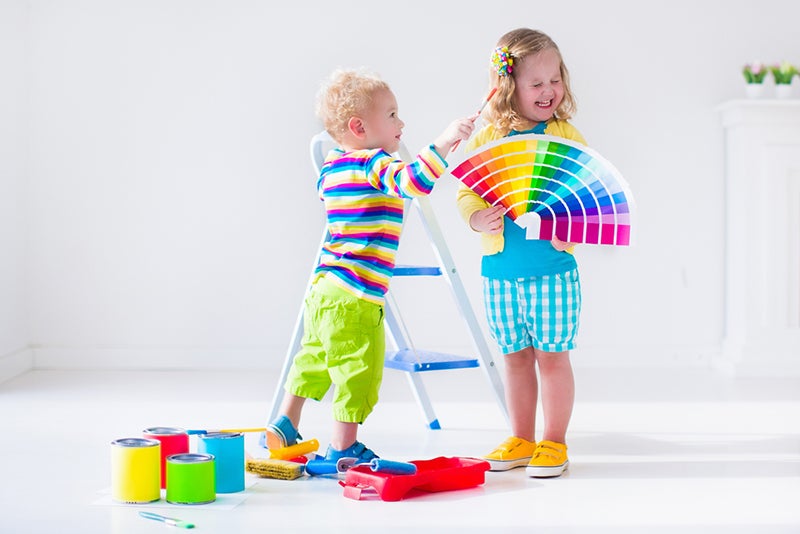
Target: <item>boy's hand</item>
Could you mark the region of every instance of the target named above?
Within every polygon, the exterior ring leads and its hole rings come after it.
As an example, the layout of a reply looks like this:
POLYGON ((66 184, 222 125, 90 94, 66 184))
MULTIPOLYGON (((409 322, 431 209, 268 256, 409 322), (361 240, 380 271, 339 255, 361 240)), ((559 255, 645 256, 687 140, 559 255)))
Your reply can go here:
POLYGON ((505 209, 503 206, 495 206, 474 212, 470 217, 469 223, 472 229, 479 232, 491 234, 495 234, 502 233, 503 229, 503 217, 505 209))
POLYGON ((472 134, 475 127, 474 123, 475 117, 469 117, 456 120, 450 124, 447 128, 434 142, 434 147, 437 152, 442 158, 446 158, 452 147, 456 142, 468 139, 472 134))

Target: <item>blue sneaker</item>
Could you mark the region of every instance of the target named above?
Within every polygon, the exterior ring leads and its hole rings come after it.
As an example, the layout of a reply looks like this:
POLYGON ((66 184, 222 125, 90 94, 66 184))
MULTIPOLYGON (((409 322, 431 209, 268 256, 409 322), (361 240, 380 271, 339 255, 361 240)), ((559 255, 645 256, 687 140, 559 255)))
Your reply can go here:
POLYGON ((287 416, 282 415, 267 426, 266 432, 261 435, 259 442, 261 446, 271 450, 274 450, 294 445, 302 438, 297 430, 287 416))
POLYGON ((366 447, 363 443, 357 441, 345 450, 338 450, 329 445, 325 457, 325 462, 331 462, 334 464, 341 458, 355 458, 357 464, 370 462, 373 459, 379 457, 374 452, 366 447))

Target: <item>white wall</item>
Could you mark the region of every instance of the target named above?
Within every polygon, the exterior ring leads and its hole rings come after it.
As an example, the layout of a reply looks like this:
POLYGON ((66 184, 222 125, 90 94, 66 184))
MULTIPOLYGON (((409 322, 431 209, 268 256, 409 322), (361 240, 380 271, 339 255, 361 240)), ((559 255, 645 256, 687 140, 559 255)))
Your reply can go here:
POLYGON ((25 95, 27 31, 27 7, 24 1, 0 2, 0 71, 2 78, 0 85, 0 381, 30 368, 32 364, 32 359, 28 346, 29 337, 25 304, 25 269, 26 221, 25 213, 26 197, 25 167, 27 144, 25 131, 27 103, 25 95))
MULTIPOLYGON (((580 247, 585 306, 576 364, 706 364, 719 348, 722 331, 722 133, 715 106, 743 94, 740 66, 751 59, 800 61, 796 27, 800 4, 790 0, 765 0, 755 5, 721 0, 654 2, 572 0, 543 8, 522 0, 509 0, 500 7, 472 0, 405 3, 394 12, 363 0, 287 2, 278 8, 261 1, 153 0, 131 2, 30 0, 30 203, 26 212, 30 219, 30 337, 39 367, 227 366, 279 367, 315 254, 323 219, 308 161, 308 138, 321 129, 313 113, 315 91, 324 77, 337 66, 370 66, 393 85, 406 126, 405 143, 416 151, 455 117, 470 114, 485 93, 488 56, 500 34, 520 25, 543 29, 559 43, 572 75, 580 109, 574 122, 592 145, 614 163, 630 182, 638 204, 635 248, 580 247)), ((448 293, 402 281, 395 285, 419 345, 436 350, 468 346, 451 306, 434 304, 448 293)), ((445 178, 432 198, 477 312, 482 319, 477 241, 456 216, 453 180, 445 178)), ((401 262, 428 256, 427 244, 410 229, 401 249, 401 262)), ((3 243, 18 259, 21 247, 14 232, 3 243)))

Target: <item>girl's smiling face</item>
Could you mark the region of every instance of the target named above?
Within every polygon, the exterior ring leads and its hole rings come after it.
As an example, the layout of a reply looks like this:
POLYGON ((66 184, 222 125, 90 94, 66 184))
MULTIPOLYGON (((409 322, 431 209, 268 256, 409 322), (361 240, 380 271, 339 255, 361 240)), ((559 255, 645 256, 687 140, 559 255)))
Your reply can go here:
POLYGON ((555 49, 549 48, 515 62, 513 74, 515 83, 514 100, 517 111, 525 119, 534 123, 547 121, 553 117, 564 96, 564 88, 560 70, 561 60, 559 53, 555 49))

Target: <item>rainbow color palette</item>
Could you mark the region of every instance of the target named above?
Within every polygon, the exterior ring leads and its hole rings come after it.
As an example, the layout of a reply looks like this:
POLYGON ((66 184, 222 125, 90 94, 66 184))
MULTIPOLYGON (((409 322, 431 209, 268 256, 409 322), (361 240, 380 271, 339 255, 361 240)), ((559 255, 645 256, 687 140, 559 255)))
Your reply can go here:
POLYGON ((526 238, 550 240, 556 237, 565 242, 630 246, 633 196, 627 183, 617 169, 598 153, 584 146, 566 139, 547 135, 526 134, 504 138, 488 143, 469 153, 462 162, 453 168, 451 174, 492 205, 505 206, 505 214, 526 230, 526 238))

